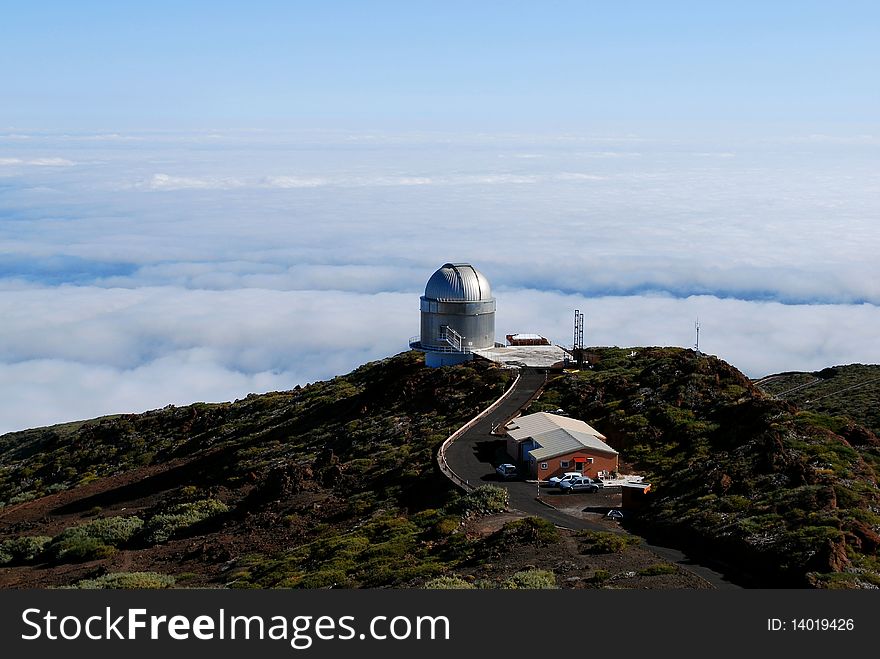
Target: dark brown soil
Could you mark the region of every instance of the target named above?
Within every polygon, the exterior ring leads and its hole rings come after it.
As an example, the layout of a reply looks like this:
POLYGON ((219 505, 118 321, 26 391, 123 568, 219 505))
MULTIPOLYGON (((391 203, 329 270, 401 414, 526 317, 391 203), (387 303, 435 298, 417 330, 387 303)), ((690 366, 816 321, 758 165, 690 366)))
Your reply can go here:
MULTIPOLYGON (((282 551, 296 542, 300 534, 295 525, 279 524, 278 516, 269 508, 244 517, 230 520, 217 532, 174 540, 150 547, 121 550, 112 557, 89 562, 57 565, 41 564, 0 568, 0 588, 41 588, 68 585, 79 580, 113 572, 148 571, 175 575, 180 586, 219 587, 224 585, 224 569, 227 563, 244 554, 255 553, 271 554, 282 551)), ((133 470, 117 476, 101 479, 78 488, 0 509, 0 540, 25 535, 53 536, 64 529, 94 518, 89 511, 95 499, 104 501, 99 516, 132 515, 161 503, 166 494, 181 484, 171 478, 164 489, 152 489, 161 476, 187 464, 188 460, 177 460, 163 465, 133 470), (147 480, 152 484, 149 488, 135 487, 147 480)), ((285 511, 294 508, 309 509, 335 498, 329 494, 305 492, 284 501, 285 511)), ((237 498, 248 492, 221 490, 216 494, 221 500, 237 498)))

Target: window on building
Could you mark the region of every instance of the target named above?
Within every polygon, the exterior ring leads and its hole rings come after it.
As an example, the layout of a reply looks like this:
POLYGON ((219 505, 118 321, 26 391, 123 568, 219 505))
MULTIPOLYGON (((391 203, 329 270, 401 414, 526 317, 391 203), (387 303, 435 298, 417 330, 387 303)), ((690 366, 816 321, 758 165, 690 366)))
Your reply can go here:
POLYGON ((593 464, 594 460, 591 456, 590 458, 587 458, 587 462, 590 464, 593 464))
POLYGON ((564 469, 569 468, 569 461, 565 460, 561 461, 560 462, 560 467, 564 469))
POLYGON ((540 463, 540 467, 543 471, 544 470, 548 469, 548 463, 544 462, 540 463))

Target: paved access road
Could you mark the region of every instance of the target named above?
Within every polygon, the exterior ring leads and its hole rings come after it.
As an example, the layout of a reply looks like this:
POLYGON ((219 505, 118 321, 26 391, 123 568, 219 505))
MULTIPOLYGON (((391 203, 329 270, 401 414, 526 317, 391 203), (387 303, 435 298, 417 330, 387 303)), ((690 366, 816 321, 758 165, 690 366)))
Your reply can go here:
MULTIPOLYGON (((503 425, 533 399, 546 382, 546 374, 534 369, 523 369, 520 378, 507 398, 491 413, 482 419, 446 449, 446 459, 449 466, 459 477, 474 486, 490 483, 504 487, 508 490, 511 507, 531 515, 539 516, 559 526, 572 529, 609 530, 608 525, 593 522, 569 515, 536 500, 537 488, 535 484, 518 481, 499 482, 495 476, 493 461, 500 437, 491 434, 492 429, 503 425)), ((679 550, 649 544, 643 541, 643 546, 667 561, 675 563, 705 579, 717 588, 740 588, 719 572, 695 562, 679 550)))

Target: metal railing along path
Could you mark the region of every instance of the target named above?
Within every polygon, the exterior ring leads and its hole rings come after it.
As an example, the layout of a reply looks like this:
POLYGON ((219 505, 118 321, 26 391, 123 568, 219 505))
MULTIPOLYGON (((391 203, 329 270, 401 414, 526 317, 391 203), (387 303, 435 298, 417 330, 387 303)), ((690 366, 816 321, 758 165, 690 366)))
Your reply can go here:
POLYGON ((457 439, 469 430, 481 420, 492 412, 506 400, 513 391, 522 376, 522 372, 520 371, 514 381, 506 391, 488 407, 457 430, 442 443, 437 454, 437 459, 440 470, 454 483, 466 491, 471 491, 476 488, 468 482, 457 475, 448 465, 445 454, 447 448, 457 439))
MULTIPOLYGON (((409 344, 411 349, 427 352, 446 353, 461 353, 468 354, 473 352, 473 349, 469 346, 463 346, 459 349, 457 349, 451 345, 435 346, 426 346, 421 343, 420 336, 410 337, 409 344)), ((439 340, 445 340, 442 336, 439 340)))

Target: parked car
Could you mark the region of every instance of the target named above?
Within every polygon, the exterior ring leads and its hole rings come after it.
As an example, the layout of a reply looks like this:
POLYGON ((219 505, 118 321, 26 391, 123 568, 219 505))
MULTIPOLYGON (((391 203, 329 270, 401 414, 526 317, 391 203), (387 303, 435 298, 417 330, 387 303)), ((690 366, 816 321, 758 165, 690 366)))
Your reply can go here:
POLYGON ((495 470, 500 480, 510 480, 518 477, 518 471, 516 465, 507 463, 499 465, 495 470))
POLYGON ((547 486, 552 487, 558 486, 562 482, 583 476, 580 472, 567 472, 560 476, 553 476, 547 480, 547 486))
POLYGON ((581 477, 571 479, 566 481, 562 481, 559 486, 563 494, 569 494, 573 492, 597 492, 599 488, 590 478, 581 476, 581 477))

